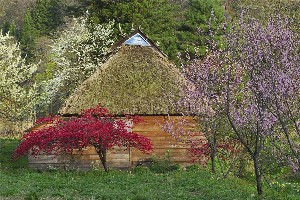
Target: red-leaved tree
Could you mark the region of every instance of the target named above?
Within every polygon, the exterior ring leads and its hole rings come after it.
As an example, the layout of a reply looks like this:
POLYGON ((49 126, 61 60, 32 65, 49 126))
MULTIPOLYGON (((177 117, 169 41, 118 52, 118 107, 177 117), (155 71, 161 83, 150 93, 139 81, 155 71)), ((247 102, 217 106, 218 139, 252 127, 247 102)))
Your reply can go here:
POLYGON ((14 157, 15 159, 30 152, 33 155, 37 155, 42 152, 58 154, 61 153, 71 153, 77 149, 81 150, 89 145, 94 146, 98 154, 105 171, 108 171, 106 160, 106 151, 114 146, 124 146, 137 148, 144 153, 148 153, 153 150, 153 146, 151 140, 142 135, 130 131, 130 122, 135 124, 141 121, 137 116, 125 116, 125 118, 114 118, 107 109, 98 105, 97 107, 83 111, 81 116, 68 118, 63 118, 59 116, 54 116, 36 121, 39 123, 46 122, 54 125, 38 130, 34 130, 29 132, 23 136, 22 141, 18 148, 15 150, 14 157))

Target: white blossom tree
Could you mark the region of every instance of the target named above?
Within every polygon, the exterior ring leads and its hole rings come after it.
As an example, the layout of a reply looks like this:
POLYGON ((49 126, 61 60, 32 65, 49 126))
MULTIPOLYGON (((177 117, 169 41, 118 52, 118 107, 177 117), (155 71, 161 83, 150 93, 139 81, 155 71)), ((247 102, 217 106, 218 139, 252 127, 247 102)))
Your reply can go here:
POLYGON ((13 37, 9 36, 9 34, 4 34, 0 30, 0 118, 4 118, 10 121, 21 121, 28 120, 32 119, 34 113, 34 109, 36 93, 36 89, 35 85, 30 81, 33 75, 37 69, 37 65, 33 64, 26 64, 25 59, 21 55, 21 51, 18 43, 16 43, 13 37))
MULTIPOLYGON (((45 104, 52 104, 54 100, 57 102, 53 104, 59 104, 75 89, 77 85, 91 75, 100 64, 105 61, 109 49, 113 43, 113 22, 106 24, 100 24, 92 26, 88 21, 88 13, 83 17, 79 18, 75 18, 67 25, 66 29, 59 33, 59 37, 53 40, 53 44, 50 51, 51 56, 51 60, 55 66, 52 72, 52 78, 43 82, 43 87, 44 93, 42 101, 45 104)), ((58 107, 61 105, 53 105, 58 107)))

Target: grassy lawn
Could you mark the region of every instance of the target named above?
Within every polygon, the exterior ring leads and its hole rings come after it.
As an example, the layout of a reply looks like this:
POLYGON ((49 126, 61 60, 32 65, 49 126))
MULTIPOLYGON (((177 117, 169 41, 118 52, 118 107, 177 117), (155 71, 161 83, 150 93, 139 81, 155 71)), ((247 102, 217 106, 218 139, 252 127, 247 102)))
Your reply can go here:
MULTIPOLYGON (((88 172, 70 171, 53 171, 41 172, 28 169, 26 159, 15 161, 10 160, 11 154, 18 144, 18 140, 8 139, 0 139, 0 181, 1 185, 0 190, 0 199, 134 199, 138 200, 149 199, 233 199, 259 199, 256 195, 255 183, 252 181, 253 177, 246 179, 233 178, 223 179, 216 176, 212 176, 206 169, 198 169, 179 170, 167 173, 156 173, 152 172, 147 168, 138 168, 132 172, 118 171, 111 171, 108 173, 96 170, 88 172)), ((266 185, 264 186, 265 192, 264 199, 300 199, 300 184, 295 180, 288 181, 274 182, 272 189, 266 185)))

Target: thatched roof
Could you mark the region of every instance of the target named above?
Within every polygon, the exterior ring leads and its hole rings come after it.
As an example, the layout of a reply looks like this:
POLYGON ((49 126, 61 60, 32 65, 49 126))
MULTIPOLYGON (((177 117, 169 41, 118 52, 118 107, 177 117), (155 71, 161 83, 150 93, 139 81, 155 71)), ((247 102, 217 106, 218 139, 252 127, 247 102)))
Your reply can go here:
POLYGON ((78 114, 83 110, 100 104, 108 108, 114 114, 121 114, 125 113, 129 114, 150 115, 173 114, 177 113, 173 105, 179 97, 180 86, 183 80, 177 68, 171 63, 158 51, 152 47, 135 46, 127 45, 122 45, 118 51, 114 54, 89 78, 81 84, 67 100, 64 107, 60 110, 60 114, 78 114))

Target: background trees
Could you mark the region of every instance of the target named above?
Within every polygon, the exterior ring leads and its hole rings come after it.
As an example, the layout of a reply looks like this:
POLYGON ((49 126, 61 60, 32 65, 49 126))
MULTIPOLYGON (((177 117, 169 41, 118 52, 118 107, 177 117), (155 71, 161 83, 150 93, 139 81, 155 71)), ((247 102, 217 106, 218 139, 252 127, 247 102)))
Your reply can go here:
POLYGON ((37 55, 35 51, 36 49, 36 41, 39 35, 38 31, 35 26, 35 23, 32 18, 30 11, 27 11, 24 18, 24 23, 22 29, 19 34, 20 39, 20 43, 22 46, 23 51, 23 55, 26 55, 26 57, 31 58, 32 58, 37 55))
POLYGON ((300 17, 300 3, 299 1, 281 0, 280 1, 276 0, 263 0, 259 1, 251 0, 237 0, 239 1, 231 0, 223 0, 222 2, 226 7, 227 13, 231 16, 235 18, 238 18, 242 10, 247 10, 249 15, 250 16, 254 18, 265 24, 267 23, 270 16, 274 15, 274 13, 279 14, 286 17, 292 18, 297 21, 299 21, 300 17))
POLYGON ((36 60, 40 58, 40 49, 38 49, 38 43, 43 42, 42 37, 48 37, 52 35, 57 29, 59 25, 62 25, 63 21, 63 5, 61 1, 51 0, 36 0, 33 5, 31 9, 28 9, 25 15, 23 24, 20 29, 20 33, 21 34, 17 35, 20 41, 23 52, 27 57, 27 58, 32 60, 36 60))
POLYGON ((63 23, 63 11, 61 7, 62 6, 63 6, 62 2, 59 0, 36 0, 33 8, 31 12, 32 18, 33 19, 35 28, 37 29, 40 35, 48 35, 55 31, 57 27, 63 23))
POLYGON ((196 0, 192 0, 180 2, 165 0, 151 1, 145 0, 139 1, 135 0, 125 1, 117 1, 93 0, 90 5, 91 19, 94 23, 105 22, 114 19, 116 24, 115 25, 114 33, 117 38, 120 38, 124 34, 130 33, 132 28, 136 29, 140 27, 152 40, 156 42, 163 51, 168 55, 169 59, 178 63, 177 56, 176 58, 178 52, 184 53, 188 49, 189 52, 193 52, 195 44, 201 48, 201 53, 204 54, 206 45, 204 37, 209 34, 207 26, 211 11, 213 8, 220 23, 223 19, 224 10, 219 0, 208 1, 196 0), (207 27, 200 37, 197 32, 197 27, 207 27))
POLYGON ((31 119, 34 117, 35 107, 34 109, 35 103, 36 89, 34 83, 30 81, 33 75, 37 69, 37 65, 31 64, 26 64, 25 59, 21 57, 21 51, 18 44, 13 37, 6 34, 0 33, 0 96, 0 116, 7 119, 15 122, 20 121, 31 119))
MULTIPOLYGON (((177 56, 177 52, 185 52, 187 48, 192 53, 194 50, 194 44, 201 47, 201 53, 204 54, 205 42, 204 37, 197 35, 197 26, 204 28, 210 15, 211 9, 214 9, 219 21, 223 21, 223 16, 224 10, 219 0, 207 1, 199 0, 177 1, 163 0, 153 1, 145 0, 139 1, 135 0, 125 1, 90 0, 86 1, 74 0, 58 0, 60 1, 48 0, 43 1, 37 0, 28 0, 24 1, 6 2, 8 6, 3 8, 3 17, 0 16, 0 26, 7 32, 15 23, 16 31, 16 35, 21 42, 23 51, 27 54, 28 58, 40 59, 39 50, 39 43, 43 42, 39 37, 49 37, 60 28, 63 28, 63 24, 71 17, 76 17, 83 16, 87 9, 91 14, 89 19, 92 23, 97 24, 107 23, 112 20, 116 22, 114 26, 114 37, 118 39, 131 32, 132 29, 140 28, 168 55, 170 59, 178 63, 177 56), (33 22, 22 20, 28 17, 29 13, 33 22), (35 33, 30 37, 30 30, 35 29, 35 33), (20 12, 15 12, 14 7, 19 7, 20 12), (28 33, 26 32, 30 26, 28 33), (30 38, 35 40, 29 40, 30 38)), ((202 32, 203 36, 208 32, 202 32)))
POLYGON ((99 24, 91 25, 88 21, 88 12, 85 17, 77 18, 71 20, 66 29, 59 33, 55 39, 54 39, 49 51, 49 58, 44 72, 35 77, 41 82, 41 87, 40 89, 44 94, 39 104, 42 113, 44 108, 46 112, 55 113, 59 109, 66 97, 71 93, 72 93, 78 84, 83 81, 93 73, 107 57, 109 49, 114 41, 112 36, 114 23, 110 22, 106 24, 99 24))
POLYGON ((4 32, 8 31, 8 27, 9 28, 11 24, 15 24, 16 28, 19 29, 22 27, 24 16, 27 10, 34 5, 35 0, 12 0, 14 1, 8 0, 1 0, 0 2, 2 6, 0 8, 0 28, 5 30, 4 31, 4 32))

